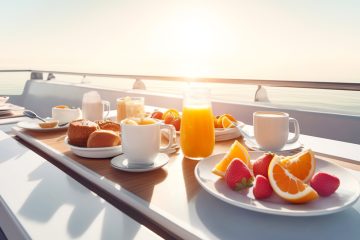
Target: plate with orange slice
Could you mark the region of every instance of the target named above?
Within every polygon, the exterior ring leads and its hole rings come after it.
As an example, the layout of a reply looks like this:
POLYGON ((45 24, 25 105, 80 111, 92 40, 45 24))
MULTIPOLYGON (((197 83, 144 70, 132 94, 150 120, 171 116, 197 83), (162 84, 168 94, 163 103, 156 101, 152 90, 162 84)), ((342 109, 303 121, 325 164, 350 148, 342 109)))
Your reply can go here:
POLYGON ((242 122, 241 122, 236 119, 230 114, 223 114, 214 118, 215 136, 216 141, 223 141, 227 140, 234 139, 241 136, 242 135, 240 130, 238 130, 246 125, 242 122))
POLYGON ((311 216, 324 215, 339 212, 349 207, 359 199, 360 193, 360 187, 357 179, 351 175, 349 171, 333 163, 315 158, 311 159, 312 151, 304 151, 294 156, 295 162, 286 157, 279 156, 271 161, 268 171, 269 175, 269 182, 271 180, 274 191, 270 197, 262 200, 256 199, 253 193, 253 187, 237 191, 232 190, 227 184, 223 177, 225 175, 226 169, 234 157, 240 158, 251 170, 253 161, 262 156, 265 152, 248 152, 243 150, 240 144, 235 143, 228 153, 219 154, 206 158, 199 162, 195 169, 195 176, 200 185, 210 194, 223 201, 232 205, 253 211, 271 214, 289 216, 311 216), (321 197, 306 183, 314 172, 324 171, 338 177, 341 183, 336 192, 327 197, 321 197), (303 166, 302 168, 297 167, 301 161, 303 166))

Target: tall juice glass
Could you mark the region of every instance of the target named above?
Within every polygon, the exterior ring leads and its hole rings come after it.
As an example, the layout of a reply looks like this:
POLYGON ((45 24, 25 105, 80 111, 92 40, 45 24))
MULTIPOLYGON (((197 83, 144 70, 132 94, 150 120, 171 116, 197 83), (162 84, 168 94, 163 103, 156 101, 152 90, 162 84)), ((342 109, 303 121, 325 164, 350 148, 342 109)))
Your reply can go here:
POLYGON ((181 148, 185 157, 192 159, 201 159, 209 156, 212 154, 215 143, 215 138, 213 118, 212 109, 210 99, 210 91, 207 89, 193 88, 185 92, 184 100, 183 104, 181 125, 180 132, 180 140, 181 148))

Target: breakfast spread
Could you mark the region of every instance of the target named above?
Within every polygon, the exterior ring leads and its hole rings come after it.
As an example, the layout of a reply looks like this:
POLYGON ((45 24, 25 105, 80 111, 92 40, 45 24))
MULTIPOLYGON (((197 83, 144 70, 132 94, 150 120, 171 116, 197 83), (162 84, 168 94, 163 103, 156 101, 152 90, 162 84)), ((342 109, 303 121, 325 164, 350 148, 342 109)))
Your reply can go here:
POLYGON ((313 152, 309 149, 303 151, 297 154, 289 156, 280 156, 273 153, 266 153, 252 162, 246 148, 236 140, 232 145, 227 153, 215 166, 212 170, 213 173, 223 178, 228 186, 235 191, 239 191, 252 187, 253 196, 257 199, 264 199, 270 197, 274 191, 280 197, 288 202, 298 204, 305 203, 316 200, 320 197, 327 197, 334 193, 338 188, 340 184, 340 180, 336 176, 323 172, 315 173, 315 168, 316 162, 313 152))

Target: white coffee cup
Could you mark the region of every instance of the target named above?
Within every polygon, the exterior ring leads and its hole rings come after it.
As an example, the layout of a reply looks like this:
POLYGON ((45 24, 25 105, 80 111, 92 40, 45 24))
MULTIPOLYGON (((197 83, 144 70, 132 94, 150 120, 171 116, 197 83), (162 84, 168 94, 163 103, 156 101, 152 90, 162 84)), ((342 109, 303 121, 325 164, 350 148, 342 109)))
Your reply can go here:
POLYGON ((61 108, 53 107, 52 110, 52 118, 58 120, 60 124, 62 123, 66 123, 70 122, 74 120, 80 119, 82 116, 81 110, 78 108, 73 108, 75 109, 69 108, 61 108))
POLYGON ((168 130, 171 137, 175 132, 174 126, 165 124, 155 119, 152 124, 138 125, 131 125, 126 123, 125 119, 121 124, 122 134, 122 150, 128 160, 128 165, 152 165, 154 162, 159 152, 166 151, 170 149, 174 143, 172 138, 169 139, 168 145, 164 147, 160 146, 161 144, 161 130, 164 129, 168 130))
POLYGON ((298 121, 294 118, 290 118, 288 114, 283 112, 264 111, 254 112, 253 117, 254 133, 256 141, 261 148, 265 150, 275 151, 281 149, 285 144, 289 143, 293 143, 297 141, 299 137, 300 133, 298 121), (289 135, 289 123, 294 123, 295 135, 290 139, 288 139, 289 135))

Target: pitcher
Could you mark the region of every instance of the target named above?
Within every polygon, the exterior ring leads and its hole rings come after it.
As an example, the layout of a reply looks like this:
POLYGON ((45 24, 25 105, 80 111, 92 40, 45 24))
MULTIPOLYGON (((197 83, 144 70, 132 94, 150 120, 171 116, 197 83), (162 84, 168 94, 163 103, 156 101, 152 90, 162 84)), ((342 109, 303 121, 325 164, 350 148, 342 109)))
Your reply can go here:
POLYGON ((210 98, 210 90, 201 88, 193 88, 186 91, 183 102, 182 117, 180 135, 180 140, 181 148, 185 157, 192 159, 201 159, 209 156, 212 154, 215 143, 215 136, 212 110, 210 98))
POLYGON ((84 94, 82 102, 82 108, 83 118, 91 121, 102 120, 108 116, 110 111, 110 102, 102 100, 98 92, 94 91, 91 91, 84 94), (104 109, 106 112, 105 117, 104 114, 104 109))

